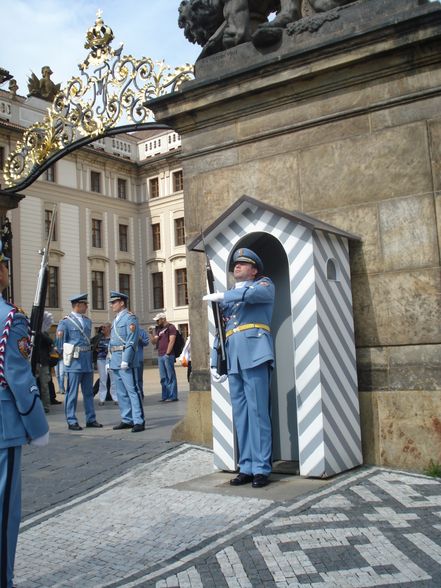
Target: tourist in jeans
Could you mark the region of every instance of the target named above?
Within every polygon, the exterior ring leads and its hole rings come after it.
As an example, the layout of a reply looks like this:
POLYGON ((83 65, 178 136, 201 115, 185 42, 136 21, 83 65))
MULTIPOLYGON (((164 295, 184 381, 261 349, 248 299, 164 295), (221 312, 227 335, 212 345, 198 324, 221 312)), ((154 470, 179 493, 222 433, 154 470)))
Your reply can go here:
POLYGON ((167 321, 166 313, 159 313, 154 318, 157 324, 154 330, 149 328, 152 343, 155 344, 158 352, 158 361, 162 393, 161 402, 170 402, 178 400, 178 394, 177 381, 174 363, 175 363, 175 356, 173 352, 174 344, 176 340, 177 330, 175 326, 167 321))

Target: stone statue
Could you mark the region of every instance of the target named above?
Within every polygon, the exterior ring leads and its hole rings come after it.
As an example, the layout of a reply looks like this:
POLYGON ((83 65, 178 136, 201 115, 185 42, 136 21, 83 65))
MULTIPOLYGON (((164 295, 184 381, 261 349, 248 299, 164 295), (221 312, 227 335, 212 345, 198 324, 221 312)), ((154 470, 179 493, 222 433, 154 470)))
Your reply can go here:
POLYGON ((327 11, 348 4, 355 0, 182 0, 179 9, 178 25, 183 29, 186 37, 190 42, 200 44, 203 48, 200 58, 213 54, 251 40, 256 46, 269 46, 278 41, 287 25, 302 18, 304 5, 313 13, 327 11), (269 14, 277 13, 273 20, 268 21, 269 14))
POLYGON ((33 72, 28 79, 28 96, 34 96, 52 102, 57 93, 59 92, 61 84, 56 84, 49 78, 53 73, 49 66, 43 66, 41 70, 42 77, 39 81, 37 77, 33 72))
POLYGON ((14 79, 15 78, 11 79, 8 85, 9 92, 11 93, 11 97, 12 99, 16 98, 19 87, 16 80, 14 79))

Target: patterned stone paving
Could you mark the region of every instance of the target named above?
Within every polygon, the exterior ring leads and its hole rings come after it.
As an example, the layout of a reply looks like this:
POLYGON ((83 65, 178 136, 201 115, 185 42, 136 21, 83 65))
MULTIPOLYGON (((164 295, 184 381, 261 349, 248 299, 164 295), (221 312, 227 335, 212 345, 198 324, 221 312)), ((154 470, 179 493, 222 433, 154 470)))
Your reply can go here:
POLYGON ((228 495, 208 493, 173 487, 185 481, 208 475, 212 472, 212 455, 209 450, 183 445, 83 496, 26 520, 21 533, 17 555, 16 578, 18 588, 79 587, 83 588, 150 587, 162 588, 335 587, 399 586, 404 587, 441 587, 441 482, 428 477, 378 468, 362 468, 338 477, 323 489, 289 501, 277 502, 267 499, 228 495))

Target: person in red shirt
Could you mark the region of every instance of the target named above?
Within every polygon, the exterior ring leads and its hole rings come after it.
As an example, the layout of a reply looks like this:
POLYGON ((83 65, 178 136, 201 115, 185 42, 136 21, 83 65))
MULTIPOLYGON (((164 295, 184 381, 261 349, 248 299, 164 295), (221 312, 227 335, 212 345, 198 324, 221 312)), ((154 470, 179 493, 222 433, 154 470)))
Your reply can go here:
POLYGON ((176 338, 177 331, 175 326, 167 321, 166 313, 159 313, 154 318, 157 324, 155 329, 151 328, 149 330, 152 343, 156 345, 158 353, 158 362, 162 392, 161 402, 170 402, 178 400, 178 391, 176 374, 175 369, 175 357, 173 349, 176 338))

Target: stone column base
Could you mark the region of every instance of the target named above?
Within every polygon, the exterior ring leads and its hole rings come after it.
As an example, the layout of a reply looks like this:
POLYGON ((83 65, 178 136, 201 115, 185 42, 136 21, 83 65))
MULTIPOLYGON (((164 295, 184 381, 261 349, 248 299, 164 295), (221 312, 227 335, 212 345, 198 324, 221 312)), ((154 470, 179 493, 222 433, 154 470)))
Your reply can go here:
POLYGON ((435 463, 441 463, 441 391, 370 391, 359 393, 361 417, 362 443, 364 463, 415 471, 422 472, 428 467, 431 460, 435 463))
POLYGON ((212 447, 212 412, 211 391, 190 391, 188 396, 186 416, 173 428, 171 436, 171 441, 184 441, 207 446, 212 447))

